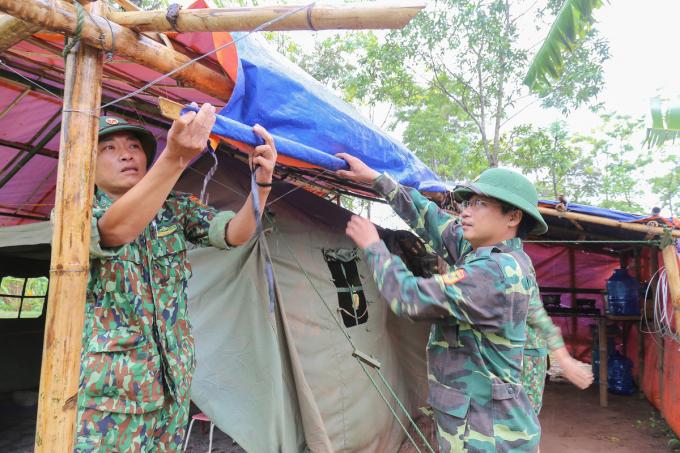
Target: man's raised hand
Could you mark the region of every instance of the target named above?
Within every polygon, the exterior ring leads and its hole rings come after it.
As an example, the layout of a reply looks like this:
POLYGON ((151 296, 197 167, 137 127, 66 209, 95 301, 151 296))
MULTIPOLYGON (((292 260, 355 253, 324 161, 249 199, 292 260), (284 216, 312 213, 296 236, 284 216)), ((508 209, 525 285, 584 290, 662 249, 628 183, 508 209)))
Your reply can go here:
POLYGON ((253 131, 264 140, 265 144, 257 146, 249 159, 250 167, 256 169, 256 182, 262 184, 268 184, 272 182, 272 177, 277 157, 277 152, 274 140, 265 128, 258 124, 253 127, 253 131))
POLYGON ((337 175, 342 178, 348 179, 355 182, 369 185, 373 183, 374 181, 381 174, 367 166, 364 162, 357 158, 346 153, 337 153, 335 156, 344 160, 347 162, 350 168, 349 170, 340 170, 336 171, 337 175))
MULTIPOLYGON (((215 107, 208 103, 203 104, 198 112, 190 111, 184 114, 178 119, 174 121, 168 133, 166 150, 165 151, 166 157, 174 159, 178 162, 181 167, 185 167, 205 149, 212 128, 216 120, 215 107)), ((198 107, 197 103, 192 103, 192 107, 198 107)))

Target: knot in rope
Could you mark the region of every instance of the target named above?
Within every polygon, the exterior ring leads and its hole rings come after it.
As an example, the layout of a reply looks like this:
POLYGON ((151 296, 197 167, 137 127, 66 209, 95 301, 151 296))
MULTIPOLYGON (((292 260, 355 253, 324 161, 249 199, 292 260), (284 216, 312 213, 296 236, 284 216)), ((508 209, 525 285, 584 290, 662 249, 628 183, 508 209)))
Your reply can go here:
POLYGON ((80 3, 76 0, 71 0, 76 9, 76 27, 74 32, 72 36, 65 38, 65 43, 64 48, 62 52, 62 57, 66 58, 68 54, 76 45, 80 40, 82 32, 84 25, 84 19, 85 13, 84 9, 80 3))

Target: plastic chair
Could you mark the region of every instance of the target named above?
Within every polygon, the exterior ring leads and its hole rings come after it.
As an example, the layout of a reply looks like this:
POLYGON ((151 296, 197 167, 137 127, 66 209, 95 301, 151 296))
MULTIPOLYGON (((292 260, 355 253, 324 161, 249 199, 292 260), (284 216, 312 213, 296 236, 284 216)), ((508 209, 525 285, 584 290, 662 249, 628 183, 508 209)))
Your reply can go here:
POLYGON ((197 420, 203 422, 210 422, 209 446, 208 453, 210 453, 212 448, 213 436, 214 424, 204 413, 200 412, 192 416, 184 446, 183 451, 184 452, 186 451, 190 437, 194 422, 197 420))

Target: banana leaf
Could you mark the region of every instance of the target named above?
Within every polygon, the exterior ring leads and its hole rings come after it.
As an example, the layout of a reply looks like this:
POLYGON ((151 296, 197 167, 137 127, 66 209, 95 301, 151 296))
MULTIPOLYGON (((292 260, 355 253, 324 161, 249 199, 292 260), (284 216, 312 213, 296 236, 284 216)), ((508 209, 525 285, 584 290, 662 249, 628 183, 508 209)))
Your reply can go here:
POLYGON ((655 97, 651 99, 650 104, 652 123, 652 127, 647 129, 646 136, 643 143, 650 147, 659 147, 664 145, 666 141, 673 141, 680 136, 680 99, 675 101, 675 103, 668 106, 664 114, 661 98, 655 97))
POLYGON ((531 90, 540 94, 550 89, 553 80, 558 80, 563 72, 563 67, 566 54, 573 51, 592 26, 594 22, 592 14, 594 10, 602 6, 604 0, 566 0, 559 12, 545 40, 533 60, 523 83, 531 90))

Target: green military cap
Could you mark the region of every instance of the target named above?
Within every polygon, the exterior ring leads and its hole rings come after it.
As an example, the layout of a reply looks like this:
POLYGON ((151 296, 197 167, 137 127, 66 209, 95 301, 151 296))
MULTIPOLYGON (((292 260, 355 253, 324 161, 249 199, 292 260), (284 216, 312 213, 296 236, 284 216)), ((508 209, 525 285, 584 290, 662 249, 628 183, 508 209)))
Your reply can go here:
POLYGON ((153 134, 144 128, 140 126, 129 123, 123 119, 111 116, 101 116, 99 122, 99 130, 98 135, 100 138, 113 133, 126 131, 131 132, 139 139, 143 149, 147 158, 147 168, 150 167, 155 157, 157 144, 153 134))
POLYGON ((521 210, 535 220, 535 226, 530 233, 538 235, 545 233, 549 228, 537 208, 538 198, 534 185, 524 176, 511 170, 499 168, 490 168, 481 173, 473 182, 457 186, 453 192, 454 197, 458 202, 468 199, 474 194, 483 195, 497 199, 521 210))

